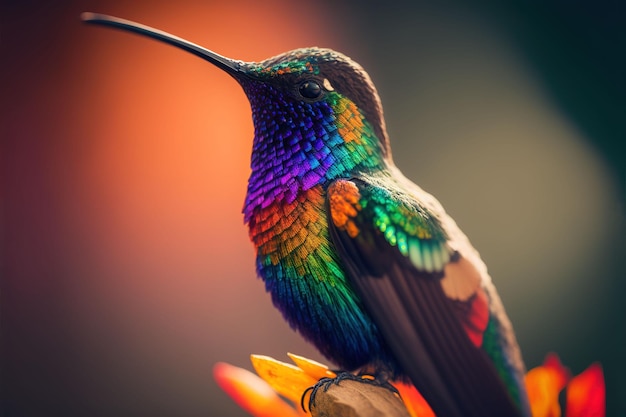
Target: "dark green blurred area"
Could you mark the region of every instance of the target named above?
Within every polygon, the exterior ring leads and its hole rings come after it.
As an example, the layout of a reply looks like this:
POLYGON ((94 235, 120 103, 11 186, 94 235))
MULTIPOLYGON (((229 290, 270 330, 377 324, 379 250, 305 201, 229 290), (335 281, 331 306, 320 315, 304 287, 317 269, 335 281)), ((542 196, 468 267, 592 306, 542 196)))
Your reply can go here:
POLYGON ((396 2, 384 4, 374 1, 352 2, 343 9, 345 16, 349 18, 356 31, 346 33, 363 40, 361 48, 383 69, 384 65, 379 59, 391 60, 394 54, 398 62, 388 63, 391 68, 410 58, 407 54, 415 44, 420 15, 445 14, 482 21, 511 43, 525 59, 554 101, 588 136, 607 161, 619 183, 623 198, 626 161, 623 144, 626 137, 626 17, 626 6, 622 2, 605 0, 597 2, 576 1, 572 2, 560 1, 530 2, 509 0, 501 2, 493 1, 396 2), (415 25, 399 37, 390 38, 398 33, 397 22, 409 22, 415 18, 415 25))
POLYGON ((588 2, 538 2, 535 8, 525 2, 520 1, 501 11, 493 8, 490 14, 497 23, 511 38, 530 62, 558 106, 585 132, 609 163, 624 190, 625 159, 624 144, 626 137, 626 29, 626 9, 622 2, 614 1, 588 2))

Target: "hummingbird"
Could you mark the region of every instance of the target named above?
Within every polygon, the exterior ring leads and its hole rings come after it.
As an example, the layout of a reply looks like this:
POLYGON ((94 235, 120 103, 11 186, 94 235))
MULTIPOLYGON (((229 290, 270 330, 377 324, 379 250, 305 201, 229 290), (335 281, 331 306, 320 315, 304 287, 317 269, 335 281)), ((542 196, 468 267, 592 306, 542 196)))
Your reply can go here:
POLYGON ((394 164, 379 95, 367 72, 349 57, 330 49, 311 47, 286 52, 260 62, 236 61, 173 35, 137 23, 105 15, 83 13, 84 22, 110 26, 147 36, 190 52, 223 70, 240 84, 250 102, 254 127, 250 175, 242 214, 256 252, 256 269, 274 303, 291 327, 343 370, 374 375, 377 380, 411 382, 439 417, 530 416, 524 381, 524 365, 514 332, 484 263, 461 230, 434 197, 406 178, 394 164))

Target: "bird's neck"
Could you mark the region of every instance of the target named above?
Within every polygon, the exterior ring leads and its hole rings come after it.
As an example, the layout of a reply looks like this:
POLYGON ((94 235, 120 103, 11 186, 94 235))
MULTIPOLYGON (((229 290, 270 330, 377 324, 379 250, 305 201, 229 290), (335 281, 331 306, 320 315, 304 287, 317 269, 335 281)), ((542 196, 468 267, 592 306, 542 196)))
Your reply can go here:
POLYGON ((316 103, 290 102, 255 103, 251 98, 255 131, 251 164, 252 171, 249 180, 244 209, 245 222, 249 222, 254 213, 274 203, 292 204, 300 195, 317 186, 325 189, 334 179, 350 177, 361 172, 371 172, 384 169, 386 165, 377 139, 372 128, 352 102, 331 91, 325 101, 316 103))

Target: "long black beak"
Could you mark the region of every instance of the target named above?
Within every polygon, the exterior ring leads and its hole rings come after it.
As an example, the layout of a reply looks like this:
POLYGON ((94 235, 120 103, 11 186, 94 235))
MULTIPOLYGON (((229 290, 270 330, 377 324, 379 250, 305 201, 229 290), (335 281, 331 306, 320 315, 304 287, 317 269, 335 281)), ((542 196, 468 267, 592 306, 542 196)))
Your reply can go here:
POLYGON ((151 27, 130 21, 106 15, 87 12, 81 13, 81 19, 85 22, 91 24, 96 24, 113 27, 143 35, 166 43, 182 49, 206 60, 225 71, 237 79, 246 75, 245 70, 245 63, 242 61, 236 61, 225 57, 205 48, 181 38, 151 27))

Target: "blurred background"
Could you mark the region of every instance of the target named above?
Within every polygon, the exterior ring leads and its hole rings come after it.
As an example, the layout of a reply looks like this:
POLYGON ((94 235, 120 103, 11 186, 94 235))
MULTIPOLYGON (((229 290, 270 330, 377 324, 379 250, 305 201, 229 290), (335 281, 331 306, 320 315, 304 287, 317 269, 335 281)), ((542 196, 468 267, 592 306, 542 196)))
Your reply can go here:
POLYGON ((286 351, 323 359, 291 331, 274 308, 254 270, 254 254, 241 218, 253 131, 248 102, 235 81, 206 62, 179 50, 136 35, 80 24, 80 11, 95 11, 119 16, 163 29, 236 59, 259 60, 296 47, 318 45, 340 50, 361 63, 370 73, 382 97, 396 162, 406 175, 437 196, 481 252, 512 319, 528 367, 535 367, 553 350, 576 375, 595 360, 603 364, 607 383, 609 416, 626 414, 626 346, 624 258, 624 140, 626 136, 626 15, 617 2, 491 2, 394 2, 190 1, 39 1, 1 2, 1 209, 0 231, 2 416, 244 416, 212 380, 212 365, 219 360, 249 368, 250 352, 285 358, 286 351))

